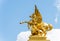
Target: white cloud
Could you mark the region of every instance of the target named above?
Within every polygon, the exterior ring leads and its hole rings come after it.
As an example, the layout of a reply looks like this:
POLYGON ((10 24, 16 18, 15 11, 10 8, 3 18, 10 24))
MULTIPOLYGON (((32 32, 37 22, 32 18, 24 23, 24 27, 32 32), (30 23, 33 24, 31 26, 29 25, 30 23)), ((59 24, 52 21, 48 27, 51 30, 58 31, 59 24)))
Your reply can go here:
MULTIPOLYGON (((47 38, 48 36, 49 40, 54 41, 60 41, 60 29, 54 29, 52 30, 47 33, 47 38)), ((15 41, 27 41, 28 40, 30 35, 31 35, 30 31, 25 31, 27 32, 22 32, 17 35, 17 40, 15 41)))
POLYGON ((55 21, 55 23, 58 23, 58 18, 56 16, 55 21))
POLYGON ((56 0, 55 5, 58 10, 60 10, 60 0, 56 0))
POLYGON ((18 34, 17 39, 17 41, 27 41, 29 36, 30 35, 31 35, 30 31, 25 31, 27 32, 22 32, 18 34))
POLYGON ((54 17, 56 18, 54 19, 55 23, 58 23, 58 18, 60 14, 60 0, 55 0, 55 4, 54 4, 57 10, 56 15, 59 15, 54 17))

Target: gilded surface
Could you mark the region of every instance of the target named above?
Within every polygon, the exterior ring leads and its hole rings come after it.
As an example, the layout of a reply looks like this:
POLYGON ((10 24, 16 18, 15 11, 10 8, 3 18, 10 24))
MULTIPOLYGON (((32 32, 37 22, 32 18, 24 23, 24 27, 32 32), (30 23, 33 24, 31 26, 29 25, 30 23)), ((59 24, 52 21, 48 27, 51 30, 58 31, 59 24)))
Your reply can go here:
POLYGON ((27 23, 28 25, 28 27, 31 31, 32 36, 35 35, 42 36, 40 37, 45 37, 47 33, 47 31, 53 30, 52 29, 52 25, 50 24, 48 24, 42 21, 42 17, 36 6, 35 7, 35 12, 30 16, 31 20, 27 22, 25 21, 26 22, 22 22, 19 24, 27 23))

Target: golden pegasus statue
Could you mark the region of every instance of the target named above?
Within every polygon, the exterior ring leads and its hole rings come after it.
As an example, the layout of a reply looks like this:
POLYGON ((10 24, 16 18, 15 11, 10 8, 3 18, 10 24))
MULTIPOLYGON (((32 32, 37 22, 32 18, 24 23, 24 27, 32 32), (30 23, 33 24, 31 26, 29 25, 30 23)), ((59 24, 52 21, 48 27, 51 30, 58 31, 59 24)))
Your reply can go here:
POLYGON ((19 24, 27 23, 28 24, 28 28, 31 30, 31 34, 34 35, 38 35, 42 37, 46 36, 48 30, 49 31, 53 29, 51 28, 53 28, 51 24, 48 24, 42 21, 42 17, 36 6, 35 4, 35 12, 30 16, 31 20, 27 22, 28 21, 22 22, 19 24))

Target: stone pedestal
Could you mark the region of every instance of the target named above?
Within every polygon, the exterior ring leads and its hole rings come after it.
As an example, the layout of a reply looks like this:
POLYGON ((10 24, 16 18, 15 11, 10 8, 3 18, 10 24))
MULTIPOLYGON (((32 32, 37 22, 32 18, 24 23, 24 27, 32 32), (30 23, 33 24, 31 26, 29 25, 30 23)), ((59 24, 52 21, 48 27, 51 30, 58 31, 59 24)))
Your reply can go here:
POLYGON ((41 37, 37 35, 33 35, 35 36, 30 36, 28 41, 49 41, 51 40, 47 40, 46 37, 41 37))

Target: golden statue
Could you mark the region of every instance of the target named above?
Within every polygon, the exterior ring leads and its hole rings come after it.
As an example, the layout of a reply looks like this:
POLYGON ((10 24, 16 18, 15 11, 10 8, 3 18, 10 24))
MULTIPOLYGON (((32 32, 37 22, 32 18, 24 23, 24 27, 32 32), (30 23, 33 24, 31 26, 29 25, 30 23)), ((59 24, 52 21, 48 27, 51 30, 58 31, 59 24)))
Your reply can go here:
POLYGON ((27 23, 28 24, 28 27, 31 30, 31 35, 28 41, 42 41, 43 40, 43 41, 50 41, 50 40, 46 40, 46 35, 48 30, 49 31, 52 30, 52 28, 53 28, 51 24, 48 24, 42 21, 42 17, 35 4, 35 12, 30 16, 31 20, 27 22, 26 20, 25 22, 22 22, 20 24, 22 24, 22 23, 27 23), (43 39, 41 40, 41 39, 43 39), (35 39, 36 39, 36 40, 35 39), (40 39, 40 40, 39 40, 40 39), (45 39, 45 40, 44 40, 45 39))

